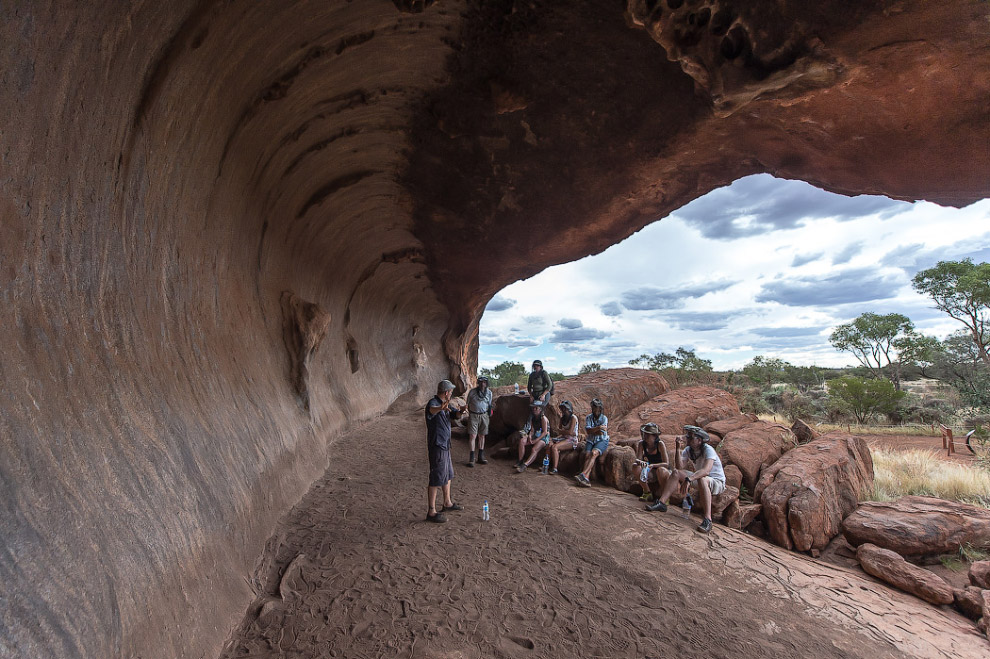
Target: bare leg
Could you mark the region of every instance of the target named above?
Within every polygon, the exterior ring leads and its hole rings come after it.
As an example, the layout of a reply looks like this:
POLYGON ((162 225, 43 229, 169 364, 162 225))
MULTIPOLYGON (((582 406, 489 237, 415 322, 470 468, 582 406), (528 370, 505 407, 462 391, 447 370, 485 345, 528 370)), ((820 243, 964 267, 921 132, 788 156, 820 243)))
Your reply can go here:
POLYGON ((560 453, 574 450, 575 447, 568 441, 559 441, 551 447, 551 468, 556 471, 558 467, 560 453))
POLYGON ((531 449, 529 457, 526 459, 525 464, 527 467, 531 465, 540 451, 541 451, 546 444, 542 441, 537 441, 531 449))
POLYGON ((654 465, 651 469, 652 474, 649 483, 649 488, 655 501, 659 501, 664 487, 671 478, 671 471, 664 466, 654 465))
POLYGON ((593 449, 586 459, 584 468, 582 471, 583 477, 590 479, 590 475, 593 468, 596 460, 600 453, 599 449, 593 449))
POLYGON ((518 462, 523 462, 525 456, 526 436, 524 435, 520 438, 518 448, 518 462))
POLYGON ((668 477, 659 500, 666 504, 673 493, 685 480, 688 476, 690 472, 682 470, 676 470, 668 477))
POLYGON ((701 507, 704 512, 704 519, 712 520, 711 519, 712 497, 710 485, 710 478, 706 476, 702 478, 698 481, 698 492, 701 502, 701 507))
MULTIPOLYGON (((476 434, 470 434, 469 437, 469 444, 471 453, 473 454, 475 450, 476 438, 476 434)), ((485 447, 484 446, 484 436, 481 436, 481 448, 485 447)))
POLYGON ((444 502, 444 506, 448 507, 452 505, 451 495, 450 494, 451 486, 451 482, 449 481, 444 485, 442 487, 444 502))
MULTIPOLYGON (((486 435, 482 434, 477 435, 478 443, 478 449, 482 451, 484 450, 485 446, 486 435)), ((471 449, 474 450, 474 437, 472 437, 471 449)))
POLYGON ((440 488, 436 486, 428 486, 428 514, 432 516, 437 513, 435 505, 436 498, 438 491, 440 488))

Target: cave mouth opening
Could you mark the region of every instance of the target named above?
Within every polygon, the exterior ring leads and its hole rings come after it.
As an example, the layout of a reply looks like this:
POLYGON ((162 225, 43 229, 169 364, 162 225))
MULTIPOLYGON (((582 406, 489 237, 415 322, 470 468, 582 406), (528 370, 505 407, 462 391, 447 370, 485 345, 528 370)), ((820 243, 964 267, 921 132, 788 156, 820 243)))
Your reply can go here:
POLYGON ((911 287, 913 273, 945 260, 990 258, 990 199, 957 208, 865 195, 851 197, 830 193, 803 182, 761 174, 742 178, 691 202, 599 254, 549 268, 532 277, 508 285, 488 303, 479 328, 479 368, 490 368, 507 361, 528 364, 541 358, 549 371, 573 376, 587 363, 619 368, 645 353, 672 352, 681 345, 712 361, 715 370, 738 369, 758 355, 775 356, 798 365, 845 366, 849 357, 834 350, 827 339, 833 327, 868 311, 906 314, 921 332, 942 337, 959 328, 911 287))

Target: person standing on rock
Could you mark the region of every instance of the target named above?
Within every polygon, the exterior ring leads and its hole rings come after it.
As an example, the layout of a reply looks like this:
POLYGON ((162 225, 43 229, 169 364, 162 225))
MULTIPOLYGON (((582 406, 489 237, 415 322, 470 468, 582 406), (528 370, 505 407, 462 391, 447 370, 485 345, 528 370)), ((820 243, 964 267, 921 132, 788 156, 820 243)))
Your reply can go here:
POLYGON ((451 500, 450 483, 454 475, 450 452, 451 427, 450 420, 451 416, 456 416, 462 411, 451 402, 452 392, 455 387, 449 380, 443 380, 438 384, 437 395, 428 402, 425 411, 427 430, 428 451, 430 467, 428 490, 428 507, 427 522, 442 523, 446 521, 444 511, 458 511, 463 507, 451 500), (442 491, 443 497, 443 506, 439 511, 435 508, 437 494, 442 491))
POLYGON ((703 519, 697 530, 707 534, 712 528, 711 510, 713 497, 722 493, 726 486, 725 476, 720 458, 714 449, 707 443, 710 439, 708 433, 699 427, 688 425, 684 426, 686 446, 681 451, 682 437, 678 436, 675 441, 675 469, 668 478, 659 500, 654 504, 646 506, 648 510, 666 512, 668 499, 678 487, 687 495, 692 484, 696 484, 703 512, 703 519))
POLYGON ((488 388, 489 382, 488 377, 480 376, 477 381, 477 386, 469 391, 467 395, 467 406, 469 414, 469 434, 470 450, 467 466, 473 468, 475 464, 475 441, 478 440, 478 464, 488 464, 484 454, 485 441, 488 430, 492 403, 492 391, 488 388))
POLYGON ((608 420, 604 413, 603 403, 600 399, 596 398, 591 401, 592 413, 586 416, 585 425, 586 436, 585 451, 585 463, 582 472, 574 476, 580 486, 591 487, 590 475, 598 457, 604 454, 608 448, 609 442, 609 437, 607 432, 608 420))
POLYGON ((539 402, 535 401, 531 403, 531 416, 526 425, 528 431, 520 437, 519 444, 518 460, 515 467, 519 473, 523 473, 535 458, 539 451, 550 443, 549 421, 543 412, 543 405, 539 402), (533 446, 528 459, 524 460, 526 446, 533 446))
POLYGON ((665 446, 660 437, 660 431, 657 425, 651 422, 641 426, 641 440, 635 447, 637 460, 634 467, 634 477, 641 481, 644 492, 642 499, 647 497, 659 499, 660 491, 660 472, 665 476, 669 471, 669 457, 665 446), (647 476, 642 475, 645 469, 647 476))
POLYGON ((544 369, 541 360, 534 360, 532 367, 532 371, 529 376, 527 388, 533 402, 539 402, 543 405, 543 409, 549 409, 550 399, 554 388, 554 384, 548 373, 544 369))

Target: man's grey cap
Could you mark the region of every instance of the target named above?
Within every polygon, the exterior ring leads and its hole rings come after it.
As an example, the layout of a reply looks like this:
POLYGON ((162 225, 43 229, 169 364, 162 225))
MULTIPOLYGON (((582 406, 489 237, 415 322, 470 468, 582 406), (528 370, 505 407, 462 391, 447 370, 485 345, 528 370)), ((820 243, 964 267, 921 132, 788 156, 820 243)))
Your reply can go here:
POLYGON ((447 379, 441 381, 438 385, 438 391, 443 392, 449 391, 455 389, 455 385, 447 379))
POLYGON ((708 433, 700 427, 691 425, 685 425, 683 429, 684 429, 685 434, 692 435, 692 434, 702 439, 703 441, 707 442, 711 439, 708 433))

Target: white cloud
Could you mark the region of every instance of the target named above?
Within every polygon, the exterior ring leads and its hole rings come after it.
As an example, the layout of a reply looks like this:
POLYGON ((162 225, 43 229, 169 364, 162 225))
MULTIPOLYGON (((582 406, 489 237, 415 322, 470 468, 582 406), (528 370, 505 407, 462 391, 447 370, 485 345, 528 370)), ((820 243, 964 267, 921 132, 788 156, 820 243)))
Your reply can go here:
POLYGON ((911 290, 910 277, 919 269, 933 266, 939 260, 990 256, 990 199, 962 209, 949 209, 925 202, 912 204, 879 197, 847 198, 817 190, 806 184, 763 176, 737 180, 728 196, 715 191, 596 256, 550 268, 528 280, 514 283, 495 296, 515 303, 511 307, 483 316, 480 362, 488 367, 509 359, 529 364, 534 358, 555 359, 555 369, 574 374, 583 362, 596 361, 606 367, 624 365, 637 355, 691 346, 718 368, 739 368, 758 354, 775 355, 797 364, 846 365, 852 357, 834 351, 827 341, 831 328, 866 311, 905 313, 922 332, 944 336, 958 324, 932 308, 930 301, 911 290), (771 204, 759 200, 780 193, 783 199, 771 204), (745 207, 723 206, 734 198, 744 200, 745 207), (744 222, 737 221, 743 212, 753 216, 744 222), (712 212, 710 227, 704 217, 712 212))

